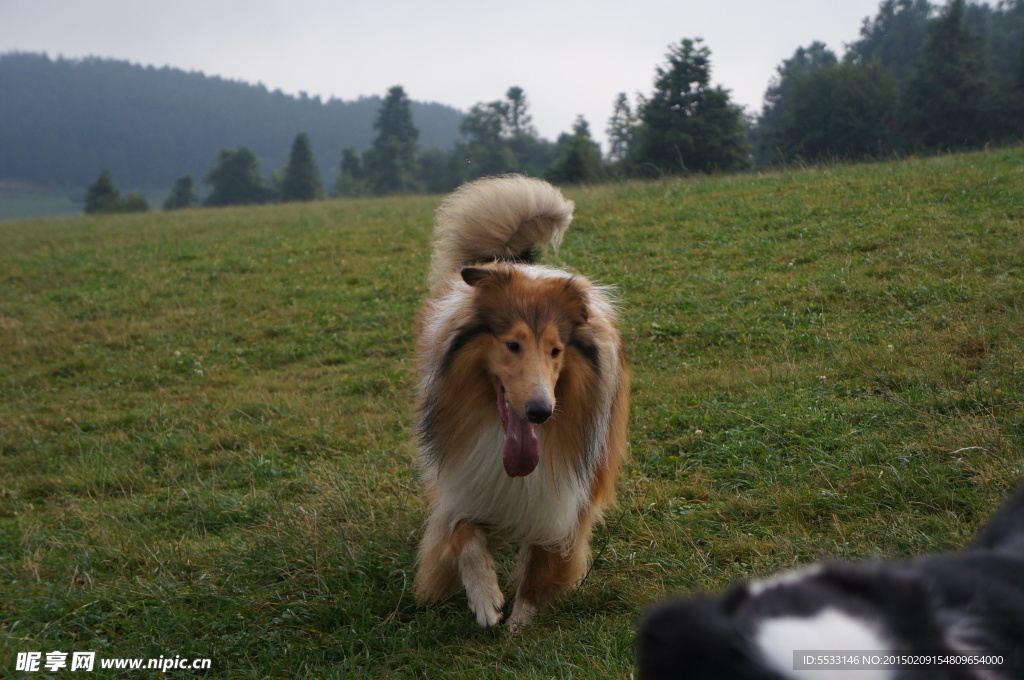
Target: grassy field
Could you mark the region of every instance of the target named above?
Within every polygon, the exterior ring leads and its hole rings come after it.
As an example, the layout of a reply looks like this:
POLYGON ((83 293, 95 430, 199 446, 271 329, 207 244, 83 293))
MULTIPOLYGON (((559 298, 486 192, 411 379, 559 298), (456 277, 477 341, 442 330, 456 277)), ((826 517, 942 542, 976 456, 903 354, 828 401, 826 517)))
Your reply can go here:
MULTIPOLYGON (((478 630, 461 596, 439 606, 419 608, 410 597, 415 550, 424 517, 410 439, 414 314, 423 297, 434 196, 0 224, 0 676, 15 676, 15 652, 95 651, 98 658, 210 658, 209 678, 629 678, 636 619, 645 606, 671 593, 722 589, 731 579, 756 577, 824 557, 897 556, 962 547, 1024 471, 1024 148, 979 154, 735 177, 679 179, 569 190, 577 216, 559 253, 546 258, 617 286, 634 378, 630 461, 619 484, 620 504, 596 536, 594 565, 584 584, 520 635, 478 630)), ((138 671, 100 671, 94 677, 165 677, 138 671)))

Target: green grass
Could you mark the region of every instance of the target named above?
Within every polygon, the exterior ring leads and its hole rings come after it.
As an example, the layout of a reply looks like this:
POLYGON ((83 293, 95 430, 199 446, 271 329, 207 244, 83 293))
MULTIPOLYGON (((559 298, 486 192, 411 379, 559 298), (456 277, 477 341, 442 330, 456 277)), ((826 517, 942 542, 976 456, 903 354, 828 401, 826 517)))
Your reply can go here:
POLYGON ((554 262, 617 286, 634 378, 630 461, 619 483, 620 504, 596 535, 594 567, 583 586, 517 636, 478 630, 461 596, 438 606, 418 607, 410 597, 415 551, 424 516, 410 438, 414 315, 424 295, 434 196, 0 224, 0 675, 13 674, 15 651, 96 651, 100 657, 211 657, 213 678, 431 677, 626 678, 631 673, 634 623, 644 607, 668 594, 707 589, 830 556, 900 556, 962 547, 1024 472, 1024 149, 988 153, 721 178, 676 179, 571 190, 577 218, 554 262))

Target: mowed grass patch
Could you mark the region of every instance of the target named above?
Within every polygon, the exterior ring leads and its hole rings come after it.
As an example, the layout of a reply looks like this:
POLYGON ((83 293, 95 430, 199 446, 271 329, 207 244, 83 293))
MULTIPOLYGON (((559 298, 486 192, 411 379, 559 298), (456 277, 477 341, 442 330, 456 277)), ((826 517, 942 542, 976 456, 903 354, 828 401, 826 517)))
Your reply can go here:
MULTIPOLYGON (((635 620, 646 605, 669 594, 721 586, 827 557, 896 556, 961 547, 1021 476, 1024 430, 1022 408, 1024 152, 1010 151, 733 177, 676 179, 569 190, 577 215, 560 251, 545 258, 616 287, 634 379, 630 461, 619 483, 620 503, 594 538, 595 563, 583 586, 518 636, 477 629, 460 596, 435 607, 418 607, 410 597, 416 546, 424 517, 411 442, 414 317, 423 298, 435 196, 2 224, 0 262, 0 391, 0 633, 7 641, 0 668, 14 669, 14 651, 96 651, 100 657, 209 657, 216 677, 629 677, 635 620)), ((507 551, 500 562, 506 583, 513 564, 507 551)))

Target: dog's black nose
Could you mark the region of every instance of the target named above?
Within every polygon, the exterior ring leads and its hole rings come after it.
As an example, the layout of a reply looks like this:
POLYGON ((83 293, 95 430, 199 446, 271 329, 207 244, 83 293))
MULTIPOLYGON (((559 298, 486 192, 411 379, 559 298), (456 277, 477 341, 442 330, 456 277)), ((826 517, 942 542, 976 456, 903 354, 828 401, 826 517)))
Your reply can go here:
POLYGON ((552 416, 552 405, 546 401, 542 400, 528 400, 525 405, 525 410, 528 421, 535 424, 540 424, 545 422, 552 416))

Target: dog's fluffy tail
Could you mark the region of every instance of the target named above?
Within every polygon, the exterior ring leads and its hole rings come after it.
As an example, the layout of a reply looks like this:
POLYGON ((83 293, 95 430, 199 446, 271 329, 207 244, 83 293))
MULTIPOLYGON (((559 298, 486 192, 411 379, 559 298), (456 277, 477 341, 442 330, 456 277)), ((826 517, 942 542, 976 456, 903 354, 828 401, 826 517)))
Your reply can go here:
POLYGON ((519 175, 506 175, 482 179, 463 185, 444 200, 437 210, 429 282, 433 288, 452 272, 468 265, 497 260, 530 261, 535 247, 550 245, 557 248, 571 220, 574 204, 564 198, 558 189, 544 181, 519 175))

